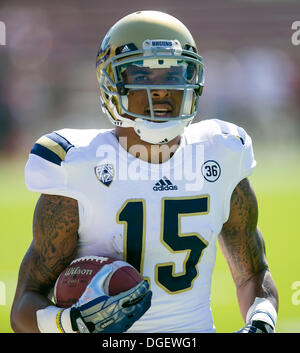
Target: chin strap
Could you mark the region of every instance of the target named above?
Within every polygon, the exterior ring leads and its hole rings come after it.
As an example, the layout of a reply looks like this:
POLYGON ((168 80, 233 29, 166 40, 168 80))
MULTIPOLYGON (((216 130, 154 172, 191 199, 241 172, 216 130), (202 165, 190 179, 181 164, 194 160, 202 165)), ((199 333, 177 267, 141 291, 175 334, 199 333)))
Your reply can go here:
POLYGON ((163 144, 168 142, 180 135, 184 132, 184 128, 189 125, 193 118, 194 117, 187 119, 162 122, 155 122, 144 119, 138 118, 134 120, 119 115, 115 106, 112 107, 114 111, 114 115, 118 118, 118 121, 113 118, 107 109, 103 105, 103 110, 109 118, 112 124, 116 126, 120 126, 125 128, 130 127, 134 128, 137 135, 144 141, 153 144, 163 144))
POLYGON ((142 140, 152 144, 163 144, 168 142, 180 135, 184 132, 184 129, 188 122, 178 120, 174 121, 170 121, 164 122, 159 123, 137 118, 134 122, 134 128, 135 132, 139 135, 142 140))

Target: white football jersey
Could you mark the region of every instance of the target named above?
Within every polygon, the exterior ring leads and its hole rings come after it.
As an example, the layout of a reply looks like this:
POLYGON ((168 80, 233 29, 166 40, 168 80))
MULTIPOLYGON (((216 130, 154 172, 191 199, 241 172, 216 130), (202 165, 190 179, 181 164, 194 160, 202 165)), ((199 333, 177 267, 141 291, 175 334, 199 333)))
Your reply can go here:
POLYGON ((85 130, 65 129, 51 133, 40 138, 32 148, 25 170, 26 185, 31 190, 41 193, 67 196, 78 200, 80 225, 79 230, 78 257, 88 255, 99 255, 120 258, 132 264, 150 284, 153 295, 151 308, 127 332, 215 332, 210 303, 211 279, 215 262, 217 237, 229 216, 231 194, 240 181, 251 174, 255 166, 251 139, 243 129, 231 123, 218 120, 206 120, 190 125, 185 131, 179 147, 169 161, 159 164, 148 163, 134 157, 120 145, 112 130, 85 130))

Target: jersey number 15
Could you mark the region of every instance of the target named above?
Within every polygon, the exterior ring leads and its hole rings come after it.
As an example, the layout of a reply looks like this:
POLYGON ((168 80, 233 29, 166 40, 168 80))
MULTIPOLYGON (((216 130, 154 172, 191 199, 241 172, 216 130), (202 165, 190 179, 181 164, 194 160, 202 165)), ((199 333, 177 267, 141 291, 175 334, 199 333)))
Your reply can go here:
MULTIPOLYGON (((201 196, 170 198, 163 198, 161 202, 161 232, 160 239, 162 243, 171 253, 182 252, 187 252, 183 265, 183 271, 180 273, 175 273, 175 264, 171 262, 157 264, 155 267, 155 281, 161 288, 170 294, 176 294, 191 289, 193 282, 198 275, 197 266, 202 254, 208 243, 201 235, 195 232, 191 233, 181 233, 181 217, 188 216, 204 215, 209 212, 209 195, 199 195, 201 196)), ((123 205, 117 215, 117 223, 123 223, 125 227, 124 234, 124 260, 131 264, 143 275, 143 270, 146 230, 146 204, 145 200, 139 199, 129 199, 123 205)))

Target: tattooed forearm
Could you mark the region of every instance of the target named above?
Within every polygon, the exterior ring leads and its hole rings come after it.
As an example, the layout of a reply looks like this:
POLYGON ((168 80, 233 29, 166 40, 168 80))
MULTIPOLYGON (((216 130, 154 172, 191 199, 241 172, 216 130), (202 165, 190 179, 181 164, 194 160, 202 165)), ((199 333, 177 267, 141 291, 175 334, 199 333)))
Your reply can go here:
POLYGON ((237 296, 243 319, 246 321, 247 311, 254 301, 256 297, 268 298, 273 304, 276 309, 278 308, 278 299, 277 290, 269 271, 265 253, 265 247, 263 238, 257 226, 258 214, 258 210, 256 198, 248 180, 244 179, 238 184, 233 193, 231 199, 231 208, 228 221, 224 224, 219 239, 219 243, 229 266, 237 289, 237 296))
POLYGON ((40 292, 47 291, 54 283, 57 277, 60 273, 74 258, 76 254, 77 245, 78 217, 78 210, 77 201, 69 198, 49 195, 42 195, 39 200, 36 207, 34 216, 33 227, 34 239, 29 250, 30 255, 25 266, 26 274, 28 279, 27 283, 34 287, 31 289, 39 290, 40 292))
POLYGON ((11 326, 15 332, 39 332, 36 317, 36 312, 41 309, 54 304, 48 297, 49 292, 55 283, 56 279, 65 267, 75 258, 77 249, 78 225, 78 206, 76 200, 59 196, 42 195, 37 203, 34 216, 33 227, 33 240, 23 259, 20 269, 16 291, 11 310, 11 326))
POLYGON ((248 180, 244 179, 239 184, 233 192, 231 200, 231 212, 228 220, 223 226, 219 242, 230 268, 235 282, 237 286, 241 286, 247 280, 264 269, 268 267, 265 255, 265 247, 263 238, 257 226, 258 212, 256 198, 248 180))

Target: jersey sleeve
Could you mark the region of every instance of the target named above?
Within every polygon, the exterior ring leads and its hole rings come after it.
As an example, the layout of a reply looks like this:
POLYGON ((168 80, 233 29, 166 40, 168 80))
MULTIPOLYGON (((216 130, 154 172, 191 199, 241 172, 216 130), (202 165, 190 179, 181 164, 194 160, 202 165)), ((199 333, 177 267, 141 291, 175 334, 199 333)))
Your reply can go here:
POLYGON ((75 146, 67 140, 64 136, 56 132, 52 132, 52 133, 45 135, 38 139, 31 149, 28 160, 25 167, 25 184, 29 190, 41 193, 54 194, 64 196, 70 196, 68 189, 68 178, 66 170, 64 167, 64 162, 68 152, 68 151, 75 146))
POLYGON ((252 140, 251 138, 243 128, 236 125, 232 123, 214 119, 214 123, 218 125, 218 135, 222 140, 224 148, 226 149, 229 157, 235 164, 236 168, 234 168, 235 172, 233 177, 234 183, 238 183, 240 181, 244 178, 252 174, 256 164, 253 151, 252 140))
POLYGON ((238 169, 237 170, 238 172, 236 176, 236 181, 235 179, 234 183, 238 184, 241 180, 251 175, 253 172, 256 166, 256 161, 254 155, 251 136, 249 136, 243 128, 236 126, 236 128, 238 133, 237 137, 240 141, 242 146, 240 152, 240 164, 238 169))
POLYGON ((243 128, 231 123, 218 120, 215 120, 219 127, 220 136, 219 136, 223 143, 224 149, 226 152, 227 165, 231 171, 227 180, 224 203, 225 201, 224 210, 224 223, 228 220, 230 209, 230 204, 231 196, 233 191, 240 181, 252 174, 256 166, 251 137, 247 133, 243 128))

